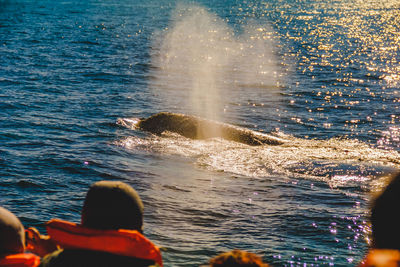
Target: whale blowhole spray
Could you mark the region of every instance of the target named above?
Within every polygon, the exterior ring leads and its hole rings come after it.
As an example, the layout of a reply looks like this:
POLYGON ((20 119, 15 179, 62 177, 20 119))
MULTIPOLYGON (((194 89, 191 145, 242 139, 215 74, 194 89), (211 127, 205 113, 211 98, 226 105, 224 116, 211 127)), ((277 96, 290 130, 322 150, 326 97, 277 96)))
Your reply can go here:
MULTIPOLYGON (((222 116, 227 104, 231 103, 233 99, 254 93, 259 94, 259 90, 269 91, 276 90, 277 77, 276 62, 273 52, 273 42, 271 38, 272 32, 267 24, 262 26, 249 23, 243 26, 240 33, 235 32, 223 19, 201 7, 197 6, 178 5, 171 18, 170 26, 160 32, 155 34, 152 61, 153 70, 151 87, 161 98, 167 109, 185 113, 189 112, 195 115, 212 120, 223 121, 222 116)), ((212 131, 217 129, 206 129, 212 131)))

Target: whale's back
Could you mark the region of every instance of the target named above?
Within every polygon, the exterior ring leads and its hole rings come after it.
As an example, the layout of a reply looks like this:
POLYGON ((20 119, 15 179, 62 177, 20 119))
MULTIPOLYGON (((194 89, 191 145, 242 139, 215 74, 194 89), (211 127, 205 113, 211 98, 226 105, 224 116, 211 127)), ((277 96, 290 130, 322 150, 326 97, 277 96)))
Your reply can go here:
POLYGON ((278 145, 283 144, 283 140, 277 137, 253 131, 240 127, 224 123, 204 119, 196 116, 165 112, 161 112, 142 120, 138 123, 138 127, 146 131, 156 134, 160 134, 165 131, 174 132, 191 139, 205 139, 218 137, 237 142, 243 143, 249 145, 261 145, 265 144, 272 145, 278 145))

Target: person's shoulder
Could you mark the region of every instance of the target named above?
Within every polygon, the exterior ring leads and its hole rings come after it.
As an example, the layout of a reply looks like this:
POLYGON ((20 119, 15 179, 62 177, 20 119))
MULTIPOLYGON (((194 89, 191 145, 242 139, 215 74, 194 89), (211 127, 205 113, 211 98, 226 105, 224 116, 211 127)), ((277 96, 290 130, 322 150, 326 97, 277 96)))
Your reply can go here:
POLYGON ((99 251, 83 250, 77 250, 68 249, 64 250, 59 250, 45 256, 42 260, 40 267, 67 267, 71 266, 80 267, 91 267, 89 266, 98 267, 129 266, 147 267, 156 266, 154 261, 123 256, 103 252, 99 251))

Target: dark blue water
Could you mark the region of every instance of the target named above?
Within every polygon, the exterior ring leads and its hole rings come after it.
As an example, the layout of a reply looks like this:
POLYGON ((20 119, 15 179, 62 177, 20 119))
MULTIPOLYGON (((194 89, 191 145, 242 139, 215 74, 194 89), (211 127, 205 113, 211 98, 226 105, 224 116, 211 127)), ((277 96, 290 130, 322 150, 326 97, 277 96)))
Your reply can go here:
POLYGON ((399 5, 391 1, 194 1, 179 4, 174 1, 8 1, 0 0, 0 204, 16 213, 26 226, 36 226, 44 232, 43 223, 54 217, 79 222, 81 206, 89 185, 98 180, 120 180, 132 185, 142 197, 145 204, 145 234, 162 248, 165 266, 198 266, 220 252, 238 248, 258 253, 274 266, 352 266, 362 259, 369 242, 368 210, 371 190, 382 188, 382 177, 400 166, 399 15, 399 5), (258 131, 273 132, 291 141, 285 146, 256 148, 220 140, 193 141, 168 133, 160 137, 118 125, 118 118, 145 117, 161 110, 209 116, 258 131))

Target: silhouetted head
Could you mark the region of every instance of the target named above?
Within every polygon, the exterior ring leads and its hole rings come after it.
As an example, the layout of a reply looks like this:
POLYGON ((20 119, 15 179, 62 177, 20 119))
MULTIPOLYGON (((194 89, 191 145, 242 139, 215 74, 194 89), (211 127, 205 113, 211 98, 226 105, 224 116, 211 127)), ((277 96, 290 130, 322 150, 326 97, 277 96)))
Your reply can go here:
POLYGON ((387 186, 374 201, 371 211, 372 237, 372 244, 374 248, 385 249, 395 249, 400 250, 400 215, 397 213, 400 207, 400 172, 392 177, 393 178, 387 186))
POLYGON ((235 249, 229 252, 224 253, 220 254, 213 258, 209 262, 209 266, 212 267, 268 267, 269 265, 263 262, 261 257, 253 253, 235 249))
POLYGON ((137 192, 130 186, 122 182, 112 181, 101 181, 93 184, 90 188, 86 196, 82 212, 82 225, 86 227, 98 229, 125 229, 142 231, 143 219, 143 204, 137 192))
POLYGON ((24 252, 25 235, 25 231, 23 226, 19 219, 11 212, 4 208, 0 207, 0 255, 16 254, 24 252))

